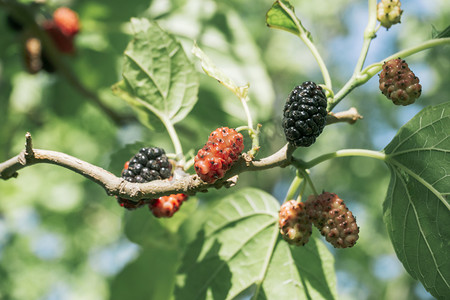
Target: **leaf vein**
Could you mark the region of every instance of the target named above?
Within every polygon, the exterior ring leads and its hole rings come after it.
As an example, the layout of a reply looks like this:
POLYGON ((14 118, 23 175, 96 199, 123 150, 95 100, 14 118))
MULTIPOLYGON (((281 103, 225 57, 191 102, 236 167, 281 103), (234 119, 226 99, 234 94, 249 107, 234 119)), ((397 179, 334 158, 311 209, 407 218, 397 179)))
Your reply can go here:
POLYGON ((137 60, 127 52, 126 52, 123 54, 127 57, 137 65, 151 80, 157 89, 159 94, 163 97, 164 101, 166 99, 167 95, 165 95, 161 88, 158 84, 154 78, 137 60))
MULTIPOLYGON (((437 271, 442 279, 448 287, 450 287, 448 282, 447 282, 445 277, 441 272, 438 265, 434 254, 430 246, 420 223, 418 215, 417 210, 414 204, 411 200, 411 196, 407 188, 407 183, 403 181, 405 180, 400 176, 399 178, 405 187, 406 192, 408 196, 408 200, 409 204, 408 209, 412 207, 415 217, 417 221, 417 225, 421 236, 425 243, 430 254, 432 258, 437 271)), ((419 271, 422 276, 422 278, 426 278, 423 275, 419 265, 417 265, 419 271)), ((406 232, 406 223, 404 227, 403 233, 404 232, 406 232)), ((406 243, 402 243, 404 248, 405 244, 406 243)), ((406 251, 405 253, 405 257, 407 258, 406 251)), ((406 220, 406 213, 405 215, 405 222, 406 220)))

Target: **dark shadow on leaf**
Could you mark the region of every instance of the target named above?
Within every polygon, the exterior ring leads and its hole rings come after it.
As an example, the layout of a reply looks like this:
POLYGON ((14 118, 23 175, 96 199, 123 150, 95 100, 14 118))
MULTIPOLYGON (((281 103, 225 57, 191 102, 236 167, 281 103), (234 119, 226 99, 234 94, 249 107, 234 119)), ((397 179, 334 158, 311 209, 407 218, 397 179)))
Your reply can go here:
POLYGON ((175 291, 175 299, 190 299, 194 300, 211 298, 217 300, 221 300, 225 299, 231 287, 231 272, 226 262, 220 258, 219 253, 222 245, 215 239, 211 245, 205 244, 205 235, 203 230, 199 231, 195 240, 189 245, 178 272, 178 276, 184 279, 183 282, 178 282, 175 291), (203 248, 208 247, 207 253, 203 255, 199 258, 203 248))
POLYGON ((322 295, 323 299, 334 299, 333 293, 330 289, 329 284, 330 284, 327 280, 326 273, 327 271, 324 266, 319 255, 319 250, 317 245, 318 241, 312 238, 308 243, 308 244, 301 248, 291 248, 292 257, 295 262, 295 265, 299 273, 303 286, 306 296, 307 294, 308 299, 312 299, 307 288, 307 283, 309 283, 314 289, 322 295), (307 256, 310 259, 304 260, 305 252, 309 252, 307 256), (318 255, 311 259, 311 253, 318 255))
POLYGON ((143 300, 150 299, 167 300, 171 298, 171 294, 174 284, 176 268, 178 264, 178 250, 174 248, 155 247, 148 248, 143 251, 137 259, 125 267, 114 279, 110 285, 111 300, 130 299, 143 300))
POLYGON ((312 300, 312 298, 309 292, 308 287, 307 285, 304 277, 303 274, 300 274, 300 279, 304 288, 304 291, 306 299, 311 300, 312 300))

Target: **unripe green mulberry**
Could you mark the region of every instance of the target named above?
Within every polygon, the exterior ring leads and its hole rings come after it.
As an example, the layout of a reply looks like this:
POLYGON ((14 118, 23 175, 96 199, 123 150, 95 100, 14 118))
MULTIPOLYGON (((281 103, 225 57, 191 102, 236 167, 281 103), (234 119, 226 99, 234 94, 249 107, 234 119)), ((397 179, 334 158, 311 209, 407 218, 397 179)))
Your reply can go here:
POLYGON ((402 12, 403 12, 400 7, 402 3, 398 0, 382 0, 379 4, 378 2, 377 11, 377 18, 381 25, 387 29, 389 29, 391 26, 400 22, 402 12))

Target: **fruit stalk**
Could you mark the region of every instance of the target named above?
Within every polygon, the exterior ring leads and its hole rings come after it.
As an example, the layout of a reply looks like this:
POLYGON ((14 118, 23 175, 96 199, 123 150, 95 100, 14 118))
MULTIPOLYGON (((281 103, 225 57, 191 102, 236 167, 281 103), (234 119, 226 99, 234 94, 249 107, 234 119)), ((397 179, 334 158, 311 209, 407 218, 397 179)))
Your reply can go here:
POLYGON ((308 169, 313 167, 320 163, 333 158, 342 157, 354 156, 367 157, 378 159, 384 161, 386 160, 386 156, 383 152, 363 149, 344 149, 322 155, 310 161, 306 162, 299 159, 292 158, 292 164, 296 167, 300 169, 308 169))
POLYGON ((328 111, 330 111, 347 95, 355 88, 365 83, 382 69, 383 62, 389 60, 399 57, 403 58, 434 47, 443 45, 450 44, 450 38, 440 38, 438 39, 432 39, 415 46, 409 48, 395 53, 381 61, 370 65, 365 68, 357 74, 352 76, 347 82, 335 96, 328 104, 328 111))
POLYGON ((299 171, 297 171, 295 177, 291 183, 291 184, 288 190, 285 200, 286 201, 290 199, 294 199, 294 197, 296 193, 303 181, 303 177, 300 176, 299 171))
POLYGON ((309 185, 310 185, 311 189, 315 195, 318 195, 317 191, 309 175, 309 174, 308 170, 299 168, 298 171, 302 174, 300 175, 304 177, 302 178, 305 178, 309 185))
POLYGON ((377 17, 376 18, 377 12, 377 0, 368 0, 368 22, 364 32, 364 39, 362 49, 354 70, 354 75, 359 73, 362 69, 367 56, 368 51, 372 40, 376 37, 376 33, 377 29, 376 27, 377 17))
POLYGON ((174 147, 176 155, 180 165, 183 165, 185 160, 181 143, 174 127, 174 126, 171 121, 161 116, 159 116, 161 121, 165 127, 170 137, 174 147))
POLYGON ((319 52, 314 44, 311 40, 308 35, 309 32, 306 31, 293 11, 286 6, 282 1, 277 1, 280 6, 290 17, 295 24, 299 32, 298 37, 304 42, 311 52, 315 59, 318 64, 322 74, 325 84, 329 90, 332 90, 332 82, 327 68, 319 52))

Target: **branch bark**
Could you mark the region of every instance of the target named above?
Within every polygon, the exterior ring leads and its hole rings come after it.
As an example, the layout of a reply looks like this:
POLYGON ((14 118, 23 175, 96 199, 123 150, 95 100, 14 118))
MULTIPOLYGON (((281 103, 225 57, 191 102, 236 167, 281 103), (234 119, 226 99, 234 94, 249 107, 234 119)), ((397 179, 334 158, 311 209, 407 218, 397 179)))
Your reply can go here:
POLYGON ((239 159, 227 173, 225 177, 213 184, 209 184, 203 181, 196 175, 190 175, 172 180, 158 180, 145 183, 131 183, 123 179, 100 167, 96 166, 72 156, 59 152, 32 148, 32 139, 30 133, 26 133, 26 138, 25 149, 20 153, 14 157, 0 164, 0 178, 5 180, 18 176, 18 171, 26 167, 41 163, 45 163, 57 165, 73 171, 102 186, 108 195, 120 197, 137 201, 141 199, 152 199, 167 195, 178 193, 184 193, 190 195, 200 192, 206 191, 210 188, 217 188, 233 186, 236 182, 236 176, 243 172, 263 170, 275 167, 284 167, 291 164, 291 158, 294 148, 287 144, 277 152, 270 156, 260 160, 249 161, 244 155, 239 159))
MULTIPOLYGON (((64 153, 48 150, 37 149, 33 148, 31 134, 27 132, 26 136, 25 149, 20 153, 14 157, 0 164, 0 179, 6 180, 18 176, 18 171, 29 166, 41 163, 45 163, 57 165, 73 171, 81 175, 103 187, 108 195, 115 196, 137 201, 141 199, 154 199, 163 196, 178 193, 184 193, 190 195, 200 192, 206 191, 210 188, 214 188, 229 187, 236 184, 237 176, 241 173, 251 171, 258 171, 278 167, 285 167, 292 164, 292 155, 295 149, 294 147, 287 143, 277 152, 265 158, 258 160, 251 159, 249 155, 245 153, 240 158, 226 174, 225 177, 212 184, 209 184, 203 181, 196 175, 189 175, 170 180, 159 180, 146 183, 131 183, 119 177, 100 167, 96 166, 64 153)), ((353 123, 362 118, 354 107, 349 110, 329 115, 327 121, 327 125, 339 122, 344 122, 353 123)))

